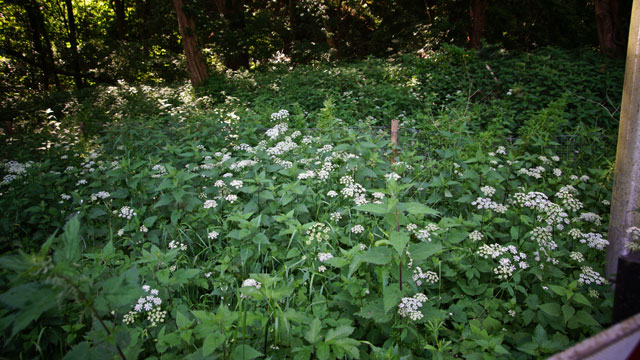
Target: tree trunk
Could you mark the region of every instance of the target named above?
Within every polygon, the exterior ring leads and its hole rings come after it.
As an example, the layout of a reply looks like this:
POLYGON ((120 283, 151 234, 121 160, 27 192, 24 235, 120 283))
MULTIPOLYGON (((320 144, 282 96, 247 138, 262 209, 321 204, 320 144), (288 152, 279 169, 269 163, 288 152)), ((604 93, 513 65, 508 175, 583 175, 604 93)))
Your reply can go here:
POLYGON ((182 37, 182 41, 185 52, 187 63, 187 69, 192 85, 196 86, 200 84, 208 77, 207 72, 206 65, 199 50, 197 43, 197 37, 195 31, 195 22, 192 16, 184 11, 184 0, 173 0, 174 6, 176 11, 180 33, 182 37))
POLYGON ((52 48, 46 30, 44 17, 41 11, 39 1, 31 0, 24 3, 24 8, 27 14, 30 28, 31 28, 34 47, 38 61, 43 72, 43 80, 45 89, 49 89, 52 81, 57 86, 59 86, 58 76, 55 72, 55 67, 52 48))
POLYGON ((485 25, 486 15, 486 9, 487 5, 486 0, 471 0, 470 8, 471 24, 471 29, 469 39, 469 47, 474 49, 478 49, 480 47, 484 29, 485 25))
POLYGON ((74 14, 71 0, 65 0, 66 10, 67 10, 68 22, 70 41, 71 50, 73 59, 72 58, 72 63, 74 75, 73 77, 77 88, 81 88, 84 86, 82 77, 81 72, 80 63, 80 59, 77 46, 77 34, 74 14))
POLYGON ((214 0, 215 3, 219 11, 229 22, 229 27, 234 41, 232 41, 237 47, 237 51, 231 51, 227 54, 225 54, 225 66, 233 70, 237 70, 241 67, 249 68, 249 57, 248 52, 242 44, 242 32, 245 28, 244 9, 244 0, 214 0))
POLYGON ((624 34, 620 20, 619 11, 619 4, 618 0, 595 0, 596 19, 598 38, 601 52, 605 55, 610 57, 623 56, 625 51, 626 43, 625 45, 624 34))
POLYGON ((637 210, 640 206, 640 0, 634 0, 633 5, 629 34, 624 83, 621 106, 620 119, 611 205, 608 238, 610 243, 607 248, 605 272, 609 280, 616 273, 620 256, 628 255, 629 250, 626 246, 631 236, 626 230, 633 226, 640 227, 640 214, 637 210))
POLYGON ((125 0, 113 0, 115 9, 116 21, 116 27, 117 35, 119 40, 124 41, 126 37, 126 31, 125 8, 125 0))

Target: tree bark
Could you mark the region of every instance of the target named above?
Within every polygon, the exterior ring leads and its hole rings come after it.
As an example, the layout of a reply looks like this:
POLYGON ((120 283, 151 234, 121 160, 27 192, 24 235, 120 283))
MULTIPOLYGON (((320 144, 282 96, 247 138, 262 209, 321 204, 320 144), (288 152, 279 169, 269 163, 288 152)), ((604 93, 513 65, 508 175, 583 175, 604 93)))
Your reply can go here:
POLYGON ((58 78, 55 72, 55 66, 51 44, 46 30, 44 17, 40 9, 40 3, 36 0, 29 0, 24 3, 24 8, 27 14, 29 24, 32 34, 34 48, 43 73, 43 81, 45 89, 49 89, 51 82, 57 86, 59 86, 58 78))
POLYGON ((611 57, 623 56, 625 51, 626 45, 624 38, 624 33, 620 19, 619 12, 619 4, 618 0, 596 0, 595 5, 597 32, 600 50, 604 55, 611 57))
POLYGON ((184 11, 185 0, 173 0, 174 6, 176 11, 180 33, 182 37, 182 41, 185 52, 187 63, 187 69, 192 85, 196 86, 200 84, 208 77, 206 65, 199 50, 197 42, 197 37, 195 31, 195 22, 192 16, 184 11))
POLYGON ((117 35, 119 40, 124 41, 126 37, 126 30, 125 7, 125 0, 113 0, 114 4, 116 19, 116 29, 117 35))
POLYGON ((80 59, 77 46, 77 34, 74 14, 71 0, 65 0, 65 3, 67 12, 70 42, 71 49, 72 55, 72 63, 74 76, 73 77, 77 88, 81 88, 84 87, 82 76, 81 74, 80 59))
POLYGON ((486 10, 487 4, 486 0, 471 0, 470 8, 471 24, 471 29, 469 39, 469 47, 477 50, 480 46, 486 21, 486 10))
POLYGON ((233 70, 237 70, 241 67, 249 68, 249 57, 248 52, 245 47, 241 44, 241 40, 242 32, 245 28, 244 9, 244 0, 213 0, 219 11, 229 22, 229 28, 235 41, 234 42, 238 47, 237 51, 232 51, 228 54, 225 54, 225 66, 233 70))

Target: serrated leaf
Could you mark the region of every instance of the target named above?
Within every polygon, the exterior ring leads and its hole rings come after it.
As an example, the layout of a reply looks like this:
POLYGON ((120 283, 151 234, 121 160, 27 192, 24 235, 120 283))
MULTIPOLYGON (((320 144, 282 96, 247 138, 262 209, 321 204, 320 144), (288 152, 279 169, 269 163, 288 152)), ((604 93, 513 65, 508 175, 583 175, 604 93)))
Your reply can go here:
POLYGON ((590 326, 599 327, 601 326, 590 314, 583 310, 579 310, 575 315, 575 318, 579 323, 590 326))
POLYGON ((555 293, 560 296, 564 297, 567 293, 565 288, 557 285, 551 285, 551 284, 547 286, 550 289, 555 293))
POLYGON ((405 249, 407 244, 409 243, 410 239, 408 234, 404 232, 392 231, 390 234, 389 240, 391 244, 401 258, 405 253, 405 249))
POLYGON ((575 293, 573 297, 573 300, 578 303, 581 304, 591 307, 592 306, 590 302, 585 296, 580 293, 575 293))
POLYGON ((392 309, 399 304, 402 298, 402 292, 401 292, 398 284, 389 284, 383 291, 383 300, 384 312, 387 313, 392 309))
POLYGON ((193 322, 193 320, 189 320, 188 317, 181 312, 177 310, 176 319, 176 323, 179 328, 187 328, 191 326, 193 322))
POLYGON ((318 318, 314 318, 314 319, 311 323, 308 330, 303 334, 305 338, 309 343, 314 344, 318 343, 321 339, 320 332, 322 328, 322 324, 320 320, 318 318))
POLYGON ((564 322, 566 323, 573 317, 575 313, 575 309, 572 307, 566 304, 562 306, 562 311, 564 322))
POLYGON ((330 358, 330 347, 328 344, 324 343, 319 343, 316 349, 316 355, 318 359, 319 360, 326 360, 330 358))
POLYGON ((203 345, 203 355, 206 356, 210 355, 214 351, 225 341, 225 336, 218 332, 213 332, 215 333, 208 334, 205 339, 203 345))
POLYGON ((387 209, 385 205, 383 204, 378 204, 368 203, 370 204, 366 204, 360 205, 355 207, 356 210, 363 211, 379 215, 383 215, 387 213, 387 209))
POLYGON ((330 329, 327 333, 325 337, 325 343, 329 343, 337 339, 345 338, 352 334, 355 329, 355 328, 346 325, 342 325, 338 327, 333 329, 330 329))
POLYGON ((431 241, 433 242, 423 242, 416 244, 410 244, 408 247, 408 251, 410 252, 411 256, 415 262, 419 263, 429 258, 429 257, 442 251, 442 246, 440 242, 431 241))
POLYGON ((250 346, 245 344, 241 344, 236 347, 232 355, 232 360, 251 360, 259 357, 263 355, 262 353, 256 350, 250 346))
POLYGON ((540 304, 540 309, 547 314, 551 316, 557 317, 562 315, 561 306, 557 303, 546 303, 541 305, 540 304))
POLYGON ((425 205, 415 202, 411 202, 407 203, 402 203, 404 210, 413 215, 439 215, 439 212, 425 205))

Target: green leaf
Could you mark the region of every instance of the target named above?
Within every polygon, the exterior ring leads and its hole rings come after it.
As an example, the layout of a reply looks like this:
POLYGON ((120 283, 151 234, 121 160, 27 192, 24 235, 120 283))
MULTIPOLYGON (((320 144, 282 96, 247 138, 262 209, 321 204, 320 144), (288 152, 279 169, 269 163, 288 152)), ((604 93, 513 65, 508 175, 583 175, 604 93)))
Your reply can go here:
POLYGON ((557 303, 546 303, 541 305, 540 304, 540 309, 547 314, 554 317, 560 316, 562 315, 561 306, 557 303))
POLYGON ((110 193, 110 198, 115 199, 122 199, 126 198, 129 194, 127 190, 127 189, 122 188, 110 193))
POLYGON ((101 208, 96 206, 91 208, 88 213, 88 218, 94 220, 92 219, 96 219, 107 214, 108 213, 101 208))
POLYGON ((179 311, 177 311, 176 318, 176 323, 179 328, 187 328, 191 326, 193 322, 193 320, 189 320, 186 315, 179 311))
POLYGON ((404 232, 392 231, 390 235, 389 241, 396 251, 401 258, 404 254, 406 245, 409 243, 410 239, 408 234, 404 232))
POLYGON ((169 194, 163 194, 161 196, 153 207, 156 208, 163 206, 169 205, 170 204, 173 202, 173 196, 169 194))
POLYGON ((245 344, 241 344, 236 347, 234 351, 231 358, 234 360, 251 360, 259 357, 264 355, 250 346, 245 344))
POLYGON ((324 343, 319 343, 316 350, 316 355, 318 359, 319 360, 326 360, 330 358, 330 347, 328 344, 324 343))
POLYGON ((552 290, 552 291, 558 295, 563 297, 566 296, 567 293, 565 288, 557 285, 551 285, 551 284, 547 286, 552 290))
POLYGON ((575 318, 578 322, 589 326, 600 327, 601 325, 588 313, 584 310, 580 310, 576 313, 575 318))
POLYGON ((575 313, 575 309, 572 307, 566 304, 562 306, 562 311, 564 322, 566 323, 573 317, 575 313))
POLYGON ((352 334, 355 329, 355 328, 346 325, 342 325, 334 329, 330 329, 327 333, 325 339, 325 343, 330 343, 335 340, 338 339, 345 338, 352 334))
POLYGON ((411 202, 407 203, 401 203, 401 204, 405 211, 412 215, 439 215, 439 212, 429 207, 419 203, 415 202, 411 202))
POLYGON ((438 242, 433 241, 431 242, 423 242, 416 244, 409 244, 408 250, 411 254, 411 256, 415 262, 419 263, 429 258, 429 257, 442 251, 442 245, 438 242))
POLYGON ((581 304, 591 307, 592 306, 590 302, 585 296, 580 293, 575 293, 573 297, 573 300, 578 303, 581 304))
POLYGON ((516 240, 519 238, 520 234, 519 228, 516 226, 512 226, 510 230, 510 235, 512 240, 516 240))
MULTIPOLYGON (((75 216, 66 223, 62 237, 63 246, 61 250, 62 252, 62 259, 59 260, 65 260, 71 263, 73 263, 80 259, 81 253, 80 243, 81 243, 79 232, 80 226, 79 216, 75 216)), ((56 250, 56 255, 58 253, 56 250)))
POLYGON ((391 284, 386 287, 383 291, 383 298, 384 312, 387 313, 393 308, 399 304, 402 298, 402 292, 401 292, 398 284, 391 284))
POLYGON ((387 209, 385 205, 383 204, 378 204, 368 203, 370 204, 366 204, 360 205, 355 207, 356 210, 363 211, 379 215, 383 215, 387 213, 387 209))
POLYGON ((311 323, 308 330, 304 333, 304 336, 307 341, 312 344, 315 344, 321 341, 320 330, 321 332, 322 326, 321 322, 318 318, 314 318, 314 319, 311 323))
POLYGON ((215 333, 208 334, 205 339, 203 345, 203 352, 204 356, 208 356, 220 346, 225 340, 225 336, 219 332, 213 332, 215 333))
POLYGON ((373 320, 377 323, 384 323, 392 319, 392 314, 387 314, 385 313, 383 304, 381 300, 377 300, 366 304, 366 305, 361 308, 359 312, 355 313, 355 315, 367 319, 373 320))
POLYGON ((384 265, 389 263, 392 259, 392 250, 387 247, 375 247, 369 249, 364 253, 360 255, 356 256, 360 261, 368 263, 372 263, 378 265, 384 265))
POLYGON ((456 244, 461 242, 468 237, 468 233, 465 231, 459 229, 453 228, 451 228, 447 236, 447 241, 452 244, 456 244))

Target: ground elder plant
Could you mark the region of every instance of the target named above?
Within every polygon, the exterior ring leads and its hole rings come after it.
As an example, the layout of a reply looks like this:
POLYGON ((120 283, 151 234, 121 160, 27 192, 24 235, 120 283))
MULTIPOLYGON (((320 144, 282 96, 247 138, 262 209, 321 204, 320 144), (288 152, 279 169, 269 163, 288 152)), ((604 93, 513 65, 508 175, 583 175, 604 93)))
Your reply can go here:
POLYGON ((550 355, 602 329, 608 323, 612 297, 602 271, 609 194, 597 170, 585 174, 547 149, 533 154, 530 148, 501 146, 486 152, 472 139, 461 139, 458 147, 423 156, 404 149, 394 156, 388 134, 368 126, 366 120, 356 129, 312 130, 294 128, 293 109, 277 109, 263 117, 261 126, 238 127, 235 113, 192 122, 182 113, 183 122, 120 123, 85 149, 70 148, 54 162, 3 162, 2 208, 27 211, 36 224, 52 218, 60 225, 26 231, 4 224, 16 239, 33 237, 43 240, 21 251, 18 240, 2 245, 14 251, 2 257, 2 329, 9 340, 2 351, 8 356, 50 356, 78 358, 91 354, 108 358, 267 358, 324 359, 347 358, 535 358, 550 355), (19 202, 40 183, 51 189, 25 210, 19 202))

